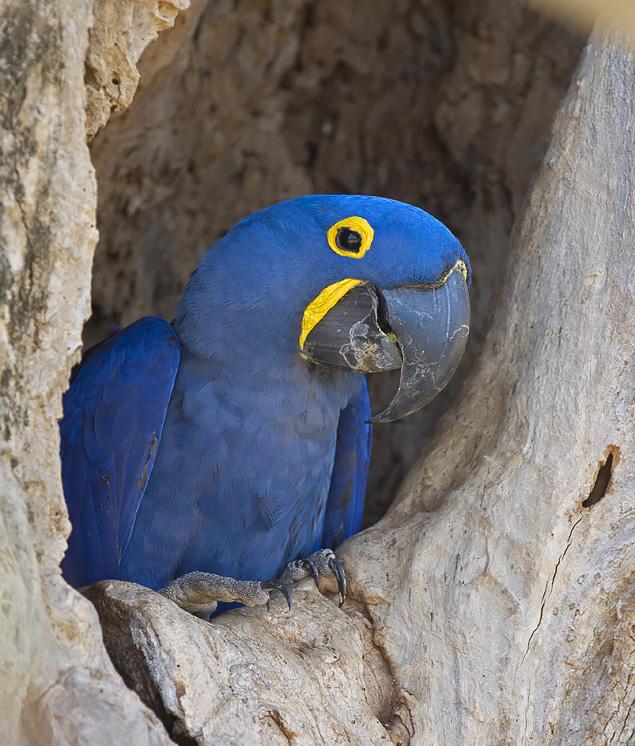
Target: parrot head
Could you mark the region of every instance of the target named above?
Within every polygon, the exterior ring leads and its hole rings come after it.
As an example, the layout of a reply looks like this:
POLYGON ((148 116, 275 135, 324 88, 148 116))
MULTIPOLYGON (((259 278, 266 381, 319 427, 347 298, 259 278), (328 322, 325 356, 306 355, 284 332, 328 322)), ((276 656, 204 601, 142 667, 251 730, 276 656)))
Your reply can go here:
POLYGON ((284 356, 299 357, 308 365, 371 373, 401 369, 400 387, 386 409, 372 418, 372 422, 388 422, 405 416, 423 407, 446 386, 460 362, 468 337, 470 317, 469 295, 470 263, 460 243, 443 224, 419 208, 390 199, 368 196, 338 195, 311 195, 278 203, 241 221, 207 252, 189 282, 177 316, 179 332, 186 345, 205 358, 222 348, 229 355, 246 357, 245 364, 282 366, 284 356))

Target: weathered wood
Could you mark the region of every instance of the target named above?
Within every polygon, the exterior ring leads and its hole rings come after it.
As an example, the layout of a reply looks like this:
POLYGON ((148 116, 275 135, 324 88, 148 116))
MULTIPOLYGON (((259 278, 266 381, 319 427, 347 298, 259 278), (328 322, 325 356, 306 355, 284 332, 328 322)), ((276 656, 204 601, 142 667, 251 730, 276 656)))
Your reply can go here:
POLYGON ((7 0, 0 5, 0 387, 1 450, 0 463, 0 742, 8 744, 157 744, 170 742, 158 720, 121 682, 104 649, 95 610, 60 578, 59 566, 69 528, 60 482, 58 420, 61 413, 61 397, 80 346, 82 325, 90 310, 90 274, 97 233, 95 227, 96 185, 86 141, 85 62, 93 3, 79 0, 7 0))
POLYGON ((635 428, 635 316, 632 303, 635 291, 633 230, 635 173, 635 68, 633 56, 613 42, 593 39, 554 127, 555 137, 526 209, 495 320, 477 370, 438 436, 438 445, 410 476, 398 505, 381 527, 364 535, 348 549, 356 575, 355 587, 377 601, 369 605, 373 623, 400 682, 414 697, 413 717, 421 737, 435 743, 630 743, 634 737, 635 647, 632 631, 635 618, 635 469, 633 462, 635 428), (612 453, 612 474, 604 498, 587 507, 600 464, 612 453), (399 570, 394 576, 373 572, 373 558, 390 546, 385 565, 399 570))

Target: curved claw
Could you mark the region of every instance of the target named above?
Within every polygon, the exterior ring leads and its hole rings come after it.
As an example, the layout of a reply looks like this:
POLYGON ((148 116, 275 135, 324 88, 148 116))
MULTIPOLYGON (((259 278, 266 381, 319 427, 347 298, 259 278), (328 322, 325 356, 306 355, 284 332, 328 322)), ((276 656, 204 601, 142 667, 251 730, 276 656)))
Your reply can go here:
POLYGON ((320 584, 320 580, 318 568, 315 562, 311 557, 307 557, 302 560, 303 565, 305 565, 309 570, 316 586, 319 590, 320 584))
POLYGON ((344 603, 347 593, 347 583, 345 573, 343 568, 337 557, 333 556, 329 558, 328 563, 329 567, 335 576, 337 581, 340 599, 339 606, 341 607, 344 603))
POLYGON ((292 606, 292 599, 286 584, 276 579, 272 579, 267 581, 263 581, 261 585, 263 589, 269 591, 273 590, 277 590, 284 596, 288 606, 288 610, 290 611, 292 606))

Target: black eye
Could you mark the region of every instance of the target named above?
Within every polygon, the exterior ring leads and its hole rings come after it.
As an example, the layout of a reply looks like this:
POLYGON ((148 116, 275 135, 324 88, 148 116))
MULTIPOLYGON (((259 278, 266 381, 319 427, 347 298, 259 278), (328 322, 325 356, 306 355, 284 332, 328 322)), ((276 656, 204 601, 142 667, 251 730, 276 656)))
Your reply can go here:
POLYGON ((347 227, 342 227, 337 230, 336 241, 337 247, 344 251, 353 253, 357 253, 360 251, 362 244, 362 237, 360 233, 347 227))

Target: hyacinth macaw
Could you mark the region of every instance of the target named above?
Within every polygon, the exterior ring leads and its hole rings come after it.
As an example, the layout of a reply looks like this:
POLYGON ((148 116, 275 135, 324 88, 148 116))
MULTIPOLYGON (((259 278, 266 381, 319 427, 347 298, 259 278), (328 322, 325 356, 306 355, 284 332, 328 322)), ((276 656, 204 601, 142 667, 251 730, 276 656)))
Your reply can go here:
POLYGON ((326 571, 336 574, 342 603, 346 590, 345 574, 332 550, 360 528, 370 453, 371 423, 392 421, 418 410, 444 388, 456 369, 465 348, 469 325, 469 260, 460 243, 442 223, 416 207, 384 198, 365 196, 315 195, 282 202, 243 219, 205 254, 190 279, 172 324, 154 316, 139 320, 88 351, 65 396, 61 435, 64 490, 73 527, 62 569, 67 580, 78 587, 103 579, 127 579, 160 591, 191 612, 207 618, 219 602, 266 603, 274 588, 284 593, 290 603, 287 583, 312 574, 317 583, 326 571), (364 372, 379 372, 401 368, 399 389, 385 410, 372 418, 364 372))

